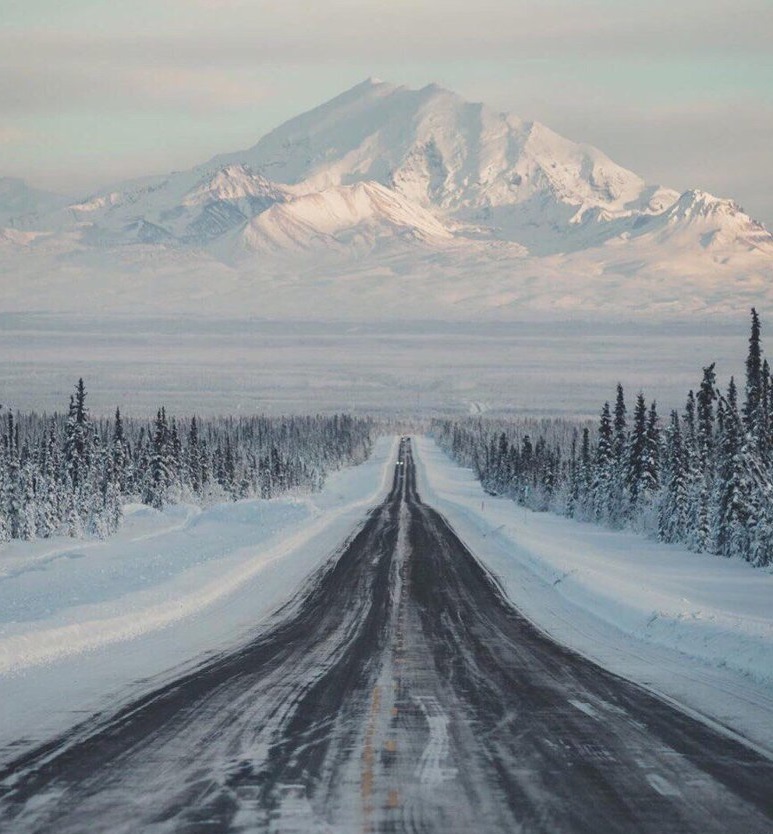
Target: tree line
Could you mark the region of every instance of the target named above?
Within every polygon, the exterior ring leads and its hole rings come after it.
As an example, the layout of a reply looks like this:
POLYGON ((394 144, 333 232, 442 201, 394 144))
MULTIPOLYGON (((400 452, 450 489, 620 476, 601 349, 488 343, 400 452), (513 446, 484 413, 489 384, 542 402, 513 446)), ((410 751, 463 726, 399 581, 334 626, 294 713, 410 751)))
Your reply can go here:
POLYGON ((756 567, 773 565, 773 380, 768 362, 763 358, 760 318, 753 308, 743 393, 732 377, 724 391, 717 386, 715 363, 703 368, 700 384, 688 393, 683 411, 674 410, 664 419, 658 414, 656 401, 648 403, 643 393, 637 395, 630 414, 622 385, 618 384, 614 403, 604 402, 597 425, 578 426, 567 421, 516 421, 492 423, 479 420, 435 421, 431 431, 442 447, 457 461, 474 469, 488 493, 509 496, 526 506, 617 528, 631 528, 653 534, 664 542, 677 543, 695 551, 745 559, 756 567))
POLYGON ((161 510, 167 504, 185 501, 202 504, 253 497, 270 498, 293 491, 308 492, 321 489, 327 472, 363 462, 370 455, 374 427, 369 419, 347 416, 254 417, 178 420, 159 409, 153 422, 125 419, 117 409, 112 420, 91 417, 86 404, 87 394, 82 378, 77 384, 66 414, 42 415, 5 412, 0 430, 0 540, 45 538, 57 534, 107 536, 120 528, 124 503, 141 502, 161 510))

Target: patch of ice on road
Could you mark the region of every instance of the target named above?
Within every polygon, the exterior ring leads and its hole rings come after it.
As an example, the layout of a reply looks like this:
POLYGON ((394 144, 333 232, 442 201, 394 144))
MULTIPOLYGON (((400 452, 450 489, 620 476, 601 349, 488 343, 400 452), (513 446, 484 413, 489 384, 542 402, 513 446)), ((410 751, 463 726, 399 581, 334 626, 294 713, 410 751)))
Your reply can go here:
POLYGON ((422 784, 428 784, 435 785, 455 778, 458 769, 444 765, 449 755, 448 728, 449 719, 436 699, 430 696, 417 696, 413 698, 419 706, 429 727, 429 738, 416 769, 416 776, 422 784))
POLYGON ((598 718, 599 716, 595 709, 588 703, 573 699, 569 699, 569 703, 577 709, 584 713, 592 718, 598 718))
POLYGON ((656 773, 647 773, 646 778, 648 782, 655 791, 662 796, 671 797, 681 797, 682 795, 677 787, 656 773))

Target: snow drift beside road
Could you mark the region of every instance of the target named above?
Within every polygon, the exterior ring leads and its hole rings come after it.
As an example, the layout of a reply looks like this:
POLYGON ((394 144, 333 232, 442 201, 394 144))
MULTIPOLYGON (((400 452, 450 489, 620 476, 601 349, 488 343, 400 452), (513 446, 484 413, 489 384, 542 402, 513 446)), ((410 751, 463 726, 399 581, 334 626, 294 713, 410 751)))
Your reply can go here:
MULTIPOLYGON (((264 573, 272 565, 286 559, 300 560, 308 574, 329 551, 313 547, 313 540, 341 518, 375 503, 391 482, 391 465, 395 441, 381 438, 369 463, 331 475, 321 495, 267 500, 247 500, 200 511, 193 507, 171 507, 162 514, 144 507, 131 507, 125 527, 109 541, 76 541, 64 538, 31 543, 15 542, 0 550, 0 675, 142 636, 207 610, 264 573)), ((292 578, 286 587, 272 588, 279 596, 268 595, 260 586, 253 589, 251 605, 255 621, 279 604, 292 590, 292 578)), ((298 578, 290 569, 283 575, 298 578)))

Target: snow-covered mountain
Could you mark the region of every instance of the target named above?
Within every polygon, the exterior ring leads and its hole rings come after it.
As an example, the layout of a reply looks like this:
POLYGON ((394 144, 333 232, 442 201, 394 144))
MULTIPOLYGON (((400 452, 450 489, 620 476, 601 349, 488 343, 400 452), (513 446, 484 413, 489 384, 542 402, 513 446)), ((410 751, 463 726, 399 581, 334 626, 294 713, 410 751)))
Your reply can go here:
POLYGON ((485 221, 490 208, 524 204, 549 195, 556 202, 577 207, 572 216, 598 206, 614 215, 640 203, 647 186, 638 176, 618 166, 596 148, 572 143, 540 124, 493 111, 481 104, 471 103, 434 84, 417 91, 370 79, 327 103, 280 126, 246 151, 214 158, 211 164, 222 165, 240 160, 274 180, 296 184, 310 190, 373 180, 424 206, 485 221))
POLYGON ((770 252, 773 239, 765 227, 745 214, 739 205, 732 200, 720 199, 699 190, 689 190, 680 196, 674 204, 654 217, 638 218, 633 224, 635 230, 640 232, 649 226, 648 233, 659 229, 659 238, 663 243, 676 240, 688 247, 695 242, 696 236, 704 250, 727 251, 736 248, 740 250, 770 252))
POLYGON ((17 223, 28 225, 41 222, 41 217, 46 215, 60 207, 67 205, 69 201, 67 197, 31 187, 24 180, 17 178, 0 176, 0 227, 13 226, 17 223))
MULTIPOLYGON (((415 274, 414 292, 422 294, 421 277, 442 269, 449 277, 443 291, 467 300, 472 314, 511 307, 513 297, 535 299, 534 284, 542 277, 558 308, 592 303, 594 276, 623 278, 629 296, 654 278, 662 295, 664 274, 672 273, 671 290, 678 299, 687 279, 721 284, 729 279, 768 291, 773 275, 773 236, 735 203, 697 191, 679 192, 648 184, 597 149, 565 139, 543 125, 497 112, 432 84, 416 91, 371 79, 280 126, 247 150, 220 155, 191 170, 124 183, 74 204, 39 200, 35 209, 9 214, 0 189, 0 222, 33 236, 4 237, 2 250, 62 260, 68 252, 67 269, 104 258, 109 269, 178 272, 192 261, 251 276, 309 273, 309 293, 326 267, 345 292, 353 275, 415 274), (480 275, 495 276, 496 291, 481 282, 480 275), (513 291, 501 293, 501 276, 509 279, 513 291), (564 271, 564 284, 556 294, 555 276, 564 271)), ((550 308, 550 297, 540 297, 539 306, 550 308)), ((354 314, 358 301, 342 305, 354 314)))
POLYGON ((276 203, 252 219, 238 238, 247 250, 267 252, 335 251, 343 255, 372 250, 378 240, 383 244, 389 239, 400 244, 447 245, 454 235, 429 211, 376 182, 368 181, 345 185, 332 186, 276 203))

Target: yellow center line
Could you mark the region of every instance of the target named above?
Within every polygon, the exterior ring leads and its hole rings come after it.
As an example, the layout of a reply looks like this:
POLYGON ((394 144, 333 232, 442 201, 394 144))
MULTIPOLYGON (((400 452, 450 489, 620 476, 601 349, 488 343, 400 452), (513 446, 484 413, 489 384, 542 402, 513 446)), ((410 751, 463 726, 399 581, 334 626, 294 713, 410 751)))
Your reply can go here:
POLYGON ((362 758, 363 764, 361 779, 361 794, 363 813, 363 825, 365 833, 373 830, 370 818, 373 812, 372 800, 374 781, 374 764, 373 737, 375 729, 375 720, 381 705, 381 692, 380 687, 376 686, 373 691, 368 728, 366 732, 362 758))

